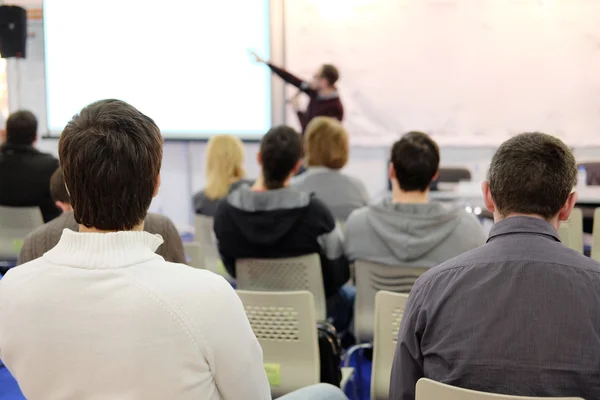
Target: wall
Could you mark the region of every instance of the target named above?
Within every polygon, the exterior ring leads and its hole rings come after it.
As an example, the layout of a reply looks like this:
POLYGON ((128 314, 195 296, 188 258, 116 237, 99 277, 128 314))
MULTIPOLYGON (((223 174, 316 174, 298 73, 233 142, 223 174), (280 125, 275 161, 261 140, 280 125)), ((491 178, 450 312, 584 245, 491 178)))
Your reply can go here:
MULTIPOLYGON (((151 210, 166 214, 183 230, 190 228, 192 221, 191 196, 204 186, 204 161, 205 143, 167 142, 164 147, 164 155, 162 173, 162 186, 159 194, 152 204, 151 210)), ((372 196, 376 196, 384 191, 387 185, 386 174, 388 155, 388 149, 383 147, 364 147, 352 146, 350 161, 344 171, 363 180, 372 196)), ((465 147, 441 147, 442 166, 460 165, 472 168, 477 166, 480 171, 485 170, 494 151, 493 147, 472 147, 465 143, 465 147)), ((20 85, 15 85, 15 79, 9 67, 9 97, 18 96, 22 107, 27 108, 27 100, 43 95, 30 88, 28 93, 15 93, 20 85)), ((246 168, 249 177, 256 177, 258 173, 258 166, 255 160, 259 144, 249 143, 246 146, 246 168)), ((600 159, 600 148, 596 147, 575 148, 576 157, 581 160, 600 159)), ((37 145, 41 150, 57 154, 57 139, 41 139, 37 145)), ((284 106, 281 95, 283 91, 279 82, 275 79, 274 92, 274 110, 282 110, 284 106)), ((41 7, 41 0, 26 0, 11 2, 32 8, 41 7)), ((282 55, 282 42, 274 43, 274 49, 282 55)), ((279 30, 279 25, 272 28, 279 30)))

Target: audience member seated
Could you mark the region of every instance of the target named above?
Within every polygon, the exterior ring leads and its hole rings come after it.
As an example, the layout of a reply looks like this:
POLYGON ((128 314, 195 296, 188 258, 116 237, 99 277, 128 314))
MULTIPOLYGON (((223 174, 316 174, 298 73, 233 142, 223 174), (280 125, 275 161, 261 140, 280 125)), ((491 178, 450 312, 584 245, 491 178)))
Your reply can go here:
POLYGON ((49 182, 51 176, 58 166, 58 160, 50 155, 39 151, 33 147, 37 137, 37 129, 38 123, 36 118, 30 111, 17 111, 9 116, 6 123, 6 129, 2 131, 2 136, 5 142, 0 147, 0 205, 18 207, 39 207, 45 223, 60 215, 60 210, 56 208, 49 191, 49 182))
POLYGON ((354 209, 369 205, 369 195, 363 183, 356 178, 347 175, 339 171, 347 164, 349 152, 348 134, 340 122, 334 118, 326 117, 316 117, 307 126, 305 136, 306 164, 308 168, 305 172, 293 179, 292 186, 298 190, 315 194, 317 198, 326 204, 332 212, 336 220, 344 222, 354 209))
MULTIPOLYGON (((77 232, 80 228, 75 219, 68 192, 67 192, 61 168, 58 168, 52 176, 50 183, 50 190, 57 207, 63 211, 62 215, 32 232, 25 239, 19 257, 19 265, 40 257, 58 243, 65 228, 77 232)), ((148 213, 144 221, 144 231, 154 234, 161 235, 164 241, 155 252, 162 256, 166 261, 185 264, 186 260, 181 238, 176 228, 169 218, 158 214, 148 213)))
POLYGON ((351 261, 362 260, 393 266, 424 267, 432 267, 485 243, 485 235, 481 225, 475 216, 466 212, 464 207, 451 207, 438 203, 429 201, 429 188, 432 181, 437 177, 440 159, 438 146, 428 135, 418 132, 409 132, 392 146, 389 174, 392 185, 392 196, 383 198, 376 203, 356 211, 350 217, 345 226, 345 241, 346 255, 351 261))
POLYGON ((578 195, 572 191, 577 174, 574 156, 566 145, 557 138, 539 133, 528 133, 511 138, 499 147, 491 162, 488 181, 483 184, 484 199, 496 222, 485 245, 455 258, 426 272, 415 284, 402 319, 391 377, 390 400, 414 399, 416 381, 422 377, 469 389, 520 396, 600 398, 600 371, 597 364, 600 359, 600 324, 600 263, 562 245, 557 234, 559 224, 568 218, 578 195))
POLYGON ((215 215, 219 201, 227 196, 227 194, 244 184, 251 184, 251 182, 244 180, 245 172, 243 167, 244 155, 244 149, 243 144, 239 138, 229 135, 213 136, 208 143, 206 151, 206 187, 200 192, 194 195, 193 200, 194 209, 196 213, 212 217, 215 215))
POLYGON ((151 119, 126 103, 116 100, 103 100, 87 106, 66 125, 59 142, 59 156, 79 232, 65 230, 58 244, 40 258, 10 270, 0 282, 0 356, 19 384, 25 397, 32 400, 47 399, 271 399, 270 389, 263 365, 262 350, 252 330, 239 297, 224 279, 208 271, 168 262, 154 252, 163 242, 161 237, 143 231, 144 219, 152 198, 159 190, 162 153, 162 139, 159 129, 151 119))
POLYGON ((223 262, 228 272, 235 277, 235 265, 237 259, 258 258, 283 258, 300 256, 315 253, 320 253, 328 312, 338 330, 345 330, 351 319, 354 294, 353 289, 343 285, 349 280, 349 266, 344 254, 341 234, 329 209, 320 201, 308 193, 298 191, 289 187, 289 182, 301 165, 302 143, 299 135, 291 128, 284 125, 270 129, 262 139, 258 156, 258 162, 261 167, 261 176, 252 187, 243 186, 233 192, 218 207, 214 222, 214 228, 223 262))

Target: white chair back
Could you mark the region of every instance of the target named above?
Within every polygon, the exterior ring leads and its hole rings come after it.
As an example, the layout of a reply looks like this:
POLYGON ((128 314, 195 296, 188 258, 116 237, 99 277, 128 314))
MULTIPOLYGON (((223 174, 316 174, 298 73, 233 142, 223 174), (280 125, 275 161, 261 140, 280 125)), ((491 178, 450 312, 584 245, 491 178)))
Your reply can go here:
POLYGON ((212 272, 218 272, 218 265, 220 261, 220 257, 215 242, 213 230, 213 218, 208 216, 196 214, 195 219, 195 241, 199 246, 199 250, 202 254, 204 268, 212 272))
POLYGON ((320 379, 320 364, 313 294, 307 291, 279 292, 265 292, 238 290, 238 294, 241 299, 253 330, 263 350, 263 358, 270 382, 272 394, 274 398, 304 387, 318 383, 320 379))
POLYGON ((355 333, 359 342, 370 342, 373 338, 373 326, 375 306, 375 296, 378 291, 383 290, 398 293, 409 293, 417 278, 429 269, 427 268, 393 266, 389 266, 365 261, 357 260, 354 265, 354 272, 356 285, 355 318, 355 333))
MULTIPOLYGON (((437 400, 441 399, 448 400, 532 400, 551 399, 546 397, 529 397, 515 396, 496 394, 477 391, 456 387, 437 382, 426 378, 420 378, 416 385, 416 395, 415 400, 437 400)), ((556 400, 584 400, 576 397, 550 398, 556 400)))
POLYGON ((236 272, 237 288, 244 290, 269 291, 288 291, 307 290, 314 295, 316 315, 317 320, 326 320, 326 303, 320 258, 317 253, 304 256, 290 258, 268 259, 244 259, 236 261, 236 272))
POLYGON ((194 268, 201 269, 205 269, 205 263, 202 245, 200 243, 193 241, 195 242, 184 242, 183 245, 184 251, 187 258, 187 264, 194 268))
POLYGON ((568 220, 561 222, 559 229, 559 237, 564 245, 583 254, 583 215, 582 210, 574 207, 568 220))
POLYGON ((375 327, 373 347, 373 358, 371 382, 371 400, 384 400, 389 398, 389 391, 391 370, 396 348, 397 339, 400 325, 408 298, 408 294, 393 293, 386 291, 380 291, 376 294, 375 303, 375 316, 374 323, 375 327))
POLYGON ((591 252, 591 258, 596 259, 594 260, 600 261, 600 208, 596 208, 594 211, 593 220, 593 231, 592 236, 593 236, 591 252))
POLYGON ((43 218, 39 207, 12 207, 0 206, 0 258, 7 259, 16 259, 20 251, 23 239, 32 231, 44 224, 43 218))

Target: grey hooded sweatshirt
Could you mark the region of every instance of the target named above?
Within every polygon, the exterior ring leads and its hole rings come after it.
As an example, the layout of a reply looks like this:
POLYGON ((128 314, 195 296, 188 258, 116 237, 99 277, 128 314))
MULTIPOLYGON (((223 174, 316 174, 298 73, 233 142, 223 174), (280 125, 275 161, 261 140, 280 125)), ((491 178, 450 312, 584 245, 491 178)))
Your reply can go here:
POLYGON ((422 267, 433 267, 439 264, 485 243, 486 238, 481 225, 475 216, 466 212, 463 207, 448 207, 439 203, 413 204, 395 204, 387 197, 372 205, 357 210, 351 214, 345 226, 345 250, 349 261, 362 260, 393 266, 422 267))

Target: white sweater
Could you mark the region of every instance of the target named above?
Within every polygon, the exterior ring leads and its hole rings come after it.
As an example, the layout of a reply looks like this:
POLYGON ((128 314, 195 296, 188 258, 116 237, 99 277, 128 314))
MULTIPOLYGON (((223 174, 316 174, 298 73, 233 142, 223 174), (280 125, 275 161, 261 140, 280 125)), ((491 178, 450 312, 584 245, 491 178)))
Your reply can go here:
POLYGON ((139 400, 271 399, 270 390, 263 366, 262 350, 252 331, 241 302, 233 289, 224 279, 210 272, 167 262, 153 252, 162 242, 162 238, 145 232, 91 233, 76 233, 65 229, 58 245, 40 258, 13 269, 0 282, 0 357, 17 380, 25 396, 30 400, 81 399, 139 400))

